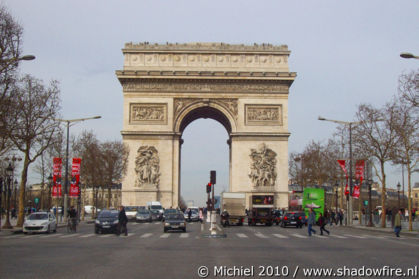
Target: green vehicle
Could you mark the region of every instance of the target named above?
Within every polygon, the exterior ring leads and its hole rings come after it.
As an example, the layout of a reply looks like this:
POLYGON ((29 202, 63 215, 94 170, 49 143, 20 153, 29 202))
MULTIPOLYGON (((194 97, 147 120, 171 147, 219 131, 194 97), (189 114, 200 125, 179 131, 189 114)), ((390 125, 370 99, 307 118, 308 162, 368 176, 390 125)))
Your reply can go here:
POLYGON ((324 199, 325 195, 324 193, 324 189, 316 188, 304 188, 302 205, 306 215, 308 217, 309 209, 312 208, 316 215, 316 220, 317 222, 320 213, 324 214, 324 199))

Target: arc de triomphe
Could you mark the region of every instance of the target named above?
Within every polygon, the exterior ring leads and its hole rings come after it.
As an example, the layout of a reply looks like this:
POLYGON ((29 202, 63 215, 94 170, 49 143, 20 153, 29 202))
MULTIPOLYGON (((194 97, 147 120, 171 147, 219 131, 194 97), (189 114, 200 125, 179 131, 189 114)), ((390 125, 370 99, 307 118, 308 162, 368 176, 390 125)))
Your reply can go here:
MULTIPOLYGON (((234 45, 219 43, 157 44, 141 43, 137 44, 127 43, 122 51, 124 55, 124 69, 115 72, 123 88, 124 110, 122 137, 130 149, 127 172, 122 182, 122 205, 144 205, 149 201, 160 201, 164 207, 177 207, 180 196, 180 163, 182 136, 184 129, 193 121, 200 118, 211 118, 221 123, 229 133, 230 169, 229 192, 245 192, 248 197, 255 194, 275 194, 275 207, 288 207, 288 139, 290 135, 288 128, 288 99, 289 89, 297 74, 289 72, 288 61, 289 51, 286 45, 275 46, 270 44, 256 45, 234 45)), ((203 187, 208 181, 202 181, 203 187)))

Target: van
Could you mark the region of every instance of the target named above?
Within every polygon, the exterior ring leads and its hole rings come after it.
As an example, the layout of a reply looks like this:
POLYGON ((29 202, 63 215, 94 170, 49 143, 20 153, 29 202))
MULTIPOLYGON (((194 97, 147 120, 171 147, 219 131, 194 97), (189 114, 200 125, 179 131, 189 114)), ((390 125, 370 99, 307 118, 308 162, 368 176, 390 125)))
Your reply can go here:
POLYGON ((164 209, 159 201, 152 201, 147 203, 147 206, 150 211, 155 210, 153 211, 158 210, 161 215, 163 215, 164 209))

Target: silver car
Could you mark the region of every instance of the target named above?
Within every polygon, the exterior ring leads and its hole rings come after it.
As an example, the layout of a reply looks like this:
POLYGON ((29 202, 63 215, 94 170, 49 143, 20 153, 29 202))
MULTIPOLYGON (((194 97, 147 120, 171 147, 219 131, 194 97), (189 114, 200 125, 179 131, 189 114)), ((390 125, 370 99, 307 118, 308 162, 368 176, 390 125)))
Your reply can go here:
POLYGON ((135 218, 137 223, 140 222, 152 222, 152 216, 149 210, 144 208, 140 208, 137 212, 135 218))
POLYGON ((26 219, 23 225, 23 233, 26 234, 29 232, 33 233, 34 232, 41 232, 50 233, 51 231, 56 232, 57 228, 57 224, 55 216, 52 213, 48 212, 38 212, 30 214, 26 219))

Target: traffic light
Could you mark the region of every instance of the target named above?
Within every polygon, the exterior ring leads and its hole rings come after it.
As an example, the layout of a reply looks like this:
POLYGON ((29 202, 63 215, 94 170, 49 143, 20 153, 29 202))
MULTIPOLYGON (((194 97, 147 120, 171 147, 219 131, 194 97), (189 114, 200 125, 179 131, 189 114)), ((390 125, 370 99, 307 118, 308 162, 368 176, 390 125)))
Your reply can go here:
POLYGON ((209 193, 211 192, 211 185, 212 187, 211 183, 208 183, 206 186, 206 192, 209 193))
POLYGON ((210 172, 210 183, 212 184, 216 184, 216 172, 217 171, 213 170, 211 171, 210 172))

